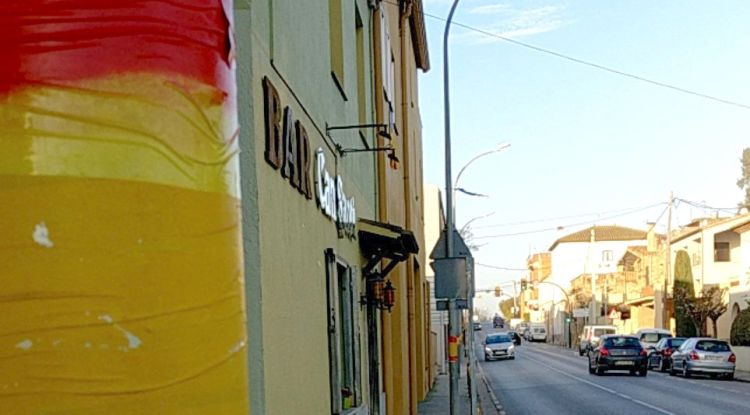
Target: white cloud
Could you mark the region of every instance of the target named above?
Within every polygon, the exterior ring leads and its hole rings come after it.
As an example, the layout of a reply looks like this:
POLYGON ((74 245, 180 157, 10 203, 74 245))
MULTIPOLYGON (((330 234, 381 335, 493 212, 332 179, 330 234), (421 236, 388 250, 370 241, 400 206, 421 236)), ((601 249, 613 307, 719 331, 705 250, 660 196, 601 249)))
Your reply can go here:
POLYGON ((472 8, 468 13, 475 14, 486 14, 484 15, 492 14, 496 14, 504 12, 510 10, 510 5, 506 4, 491 4, 489 5, 485 5, 472 8))
MULTIPOLYGON (((553 31, 565 26, 570 22, 563 17, 564 8, 559 6, 545 6, 522 10, 509 7, 499 4, 483 6, 472 9, 472 13, 479 14, 498 14, 501 18, 490 25, 480 26, 481 30, 495 34, 499 36, 510 38, 520 38, 553 31)), ((464 42, 473 43, 487 43, 500 41, 502 39, 495 38, 476 32, 468 32, 459 38, 464 42)))

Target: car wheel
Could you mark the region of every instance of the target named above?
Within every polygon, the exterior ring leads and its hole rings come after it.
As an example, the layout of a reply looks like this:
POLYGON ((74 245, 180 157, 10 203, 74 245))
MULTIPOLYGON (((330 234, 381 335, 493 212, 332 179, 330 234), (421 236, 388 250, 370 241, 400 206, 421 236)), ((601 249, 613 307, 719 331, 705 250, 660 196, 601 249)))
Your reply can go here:
POLYGON ((487 354, 485 352, 484 357, 484 361, 489 361, 489 358, 487 354))
POLYGON ((734 379, 734 372, 730 372, 732 373, 728 373, 725 377, 725 380, 729 381, 733 381, 734 379))
POLYGON ((687 365, 684 363, 683 362, 682 374, 684 378, 689 378, 691 377, 691 373, 690 372, 687 368, 687 365))
POLYGON ((589 359, 588 364, 588 370, 589 374, 594 374, 595 372, 594 366, 593 368, 589 359))
POLYGON ((664 359, 660 359, 659 367, 659 371, 661 372, 665 372, 667 369, 664 359))
POLYGON ((515 356, 511 356, 510 359, 511 360, 515 360, 515 356))
POLYGON ((717 378, 717 374, 713 373, 712 373, 710 374, 709 375, 709 376, 712 380, 717 378))
POLYGON ((598 366, 597 366, 595 370, 595 372, 597 376, 601 376, 605 373, 604 369, 598 366))
POLYGON ((648 369, 646 368, 642 368, 644 369, 640 369, 639 374, 642 377, 646 377, 648 374, 648 369))

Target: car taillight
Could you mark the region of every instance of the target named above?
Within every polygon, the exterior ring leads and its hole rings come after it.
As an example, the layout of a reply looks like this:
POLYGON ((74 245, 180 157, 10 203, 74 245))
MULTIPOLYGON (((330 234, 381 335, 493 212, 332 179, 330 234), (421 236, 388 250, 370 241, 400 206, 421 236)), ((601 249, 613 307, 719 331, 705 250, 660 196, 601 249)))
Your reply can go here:
POLYGON ((694 351, 691 351, 688 355, 689 359, 692 360, 700 360, 700 358, 698 354, 694 351))
POLYGON ((647 352, 645 349, 641 349, 640 351, 640 355, 643 356, 647 356, 648 353, 647 352))
POLYGON ((733 352, 729 357, 727 362, 736 363, 736 356, 733 352))
POLYGON ((671 348, 666 348, 665 350, 664 348, 663 355, 666 356, 671 356, 671 355, 673 351, 671 348))
POLYGON ((600 349, 600 356, 607 356, 609 355, 609 351, 605 348, 603 347, 601 348, 600 349))

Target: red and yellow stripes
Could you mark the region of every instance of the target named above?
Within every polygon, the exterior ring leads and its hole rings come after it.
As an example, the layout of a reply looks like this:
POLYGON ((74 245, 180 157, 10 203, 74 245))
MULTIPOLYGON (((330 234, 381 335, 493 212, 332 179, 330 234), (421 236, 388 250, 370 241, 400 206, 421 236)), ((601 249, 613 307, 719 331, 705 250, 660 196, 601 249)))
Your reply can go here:
POLYGON ((237 164, 237 131, 233 63, 231 55, 231 3, 218 0, 10 0, 0 4, 0 134, 0 282, 0 413, 171 414, 244 414, 248 412, 245 327, 237 164))

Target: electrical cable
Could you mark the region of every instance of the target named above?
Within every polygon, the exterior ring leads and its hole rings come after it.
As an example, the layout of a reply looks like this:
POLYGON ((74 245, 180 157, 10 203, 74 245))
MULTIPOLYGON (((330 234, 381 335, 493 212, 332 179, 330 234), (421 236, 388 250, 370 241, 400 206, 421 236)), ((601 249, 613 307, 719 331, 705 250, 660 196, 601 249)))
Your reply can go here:
POLYGON ((598 218, 595 220, 587 221, 564 225, 556 227, 511 233, 500 234, 479 236, 475 236, 473 240, 483 239, 498 238, 531 234, 555 231, 561 228, 575 227, 580 226, 594 224, 597 222, 625 216, 643 211, 664 204, 664 202, 654 204, 619 214, 606 217, 598 218))
MULTIPOLYGON (((599 64, 577 58, 558 52, 516 40, 482 29, 453 20, 451 24, 486 36, 495 38, 526 48, 550 55, 582 65, 645 83, 701 98, 721 103, 743 109, 750 110, 750 105, 745 104, 714 96, 691 90, 663 82, 654 80, 599 64)), ((422 13, 430 18, 446 22, 446 18, 425 12, 422 13)), ((383 0, 386 3, 399 6, 395 2, 383 0)))

